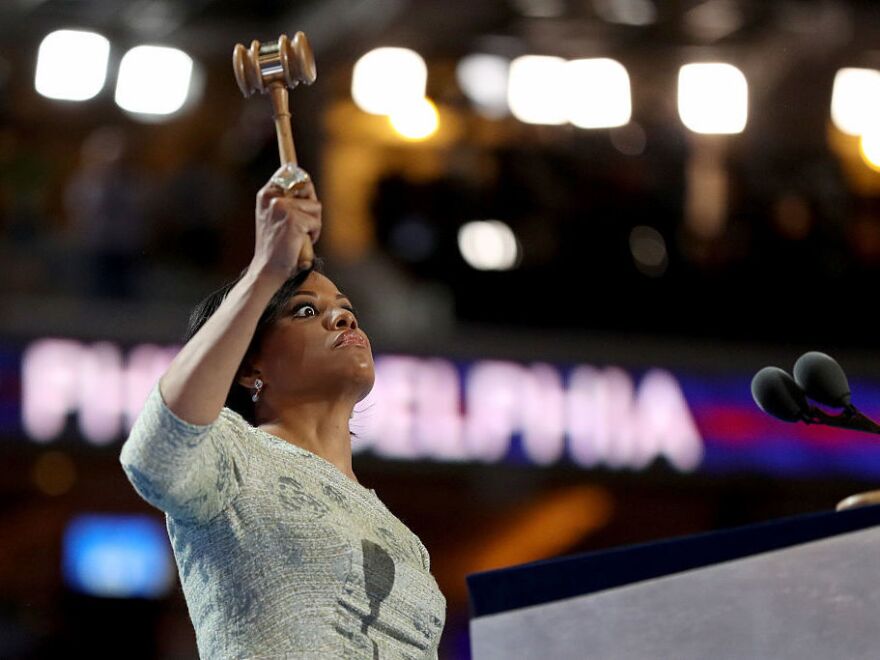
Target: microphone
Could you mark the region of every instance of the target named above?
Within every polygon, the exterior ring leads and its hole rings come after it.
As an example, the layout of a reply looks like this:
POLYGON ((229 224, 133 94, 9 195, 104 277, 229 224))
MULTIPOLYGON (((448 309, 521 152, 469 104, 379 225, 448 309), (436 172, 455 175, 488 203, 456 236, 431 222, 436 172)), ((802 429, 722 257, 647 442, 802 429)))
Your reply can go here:
POLYGON ((804 392, 787 372, 777 367, 769 366, 761 369, 753 378, 751 384, 751 393, 757 405, 766 413, 785 421, 792 422, 809 419, 809 406, 804 392))
POLYGON ((880 434, 880 426, 864 415, 852 405, 850 389, 846 376, 839 364, 827 354, 814 351, 803 354, 795 363, 794 378, 779 367, 764 367, 752 378, 751 389, 753 398, 761 410, 784 421, 791 422, 803 421, 808 424, 816 424, 880 434), (809 404, 807 397, 832 408, 839 408, 844 411, 835 415, 809 404))
POLYGON ((793 373, 795 381, 808 397, 830 407, 837 408, 851 408, 851 396, 850 389, 846 376, 838 363, 831 357, 821 352, 813 351, 803 354, 795 363, 793 373))

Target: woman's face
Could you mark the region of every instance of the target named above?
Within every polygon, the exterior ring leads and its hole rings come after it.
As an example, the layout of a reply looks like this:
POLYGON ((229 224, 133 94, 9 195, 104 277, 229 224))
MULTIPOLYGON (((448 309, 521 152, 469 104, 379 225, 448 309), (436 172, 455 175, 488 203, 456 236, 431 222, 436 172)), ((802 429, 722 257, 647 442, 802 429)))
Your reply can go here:
POLYGON ((349 396, 356 402, 361 400, 371 391, 374 381, 374 364, 369 340, 359 325, 350 302, 326 276, 312 271, 290 299, 276 321, 265 333, 259 354, 253 363, 265 385, 265 400, 275 406, 308 401, 327 400, 349 396))

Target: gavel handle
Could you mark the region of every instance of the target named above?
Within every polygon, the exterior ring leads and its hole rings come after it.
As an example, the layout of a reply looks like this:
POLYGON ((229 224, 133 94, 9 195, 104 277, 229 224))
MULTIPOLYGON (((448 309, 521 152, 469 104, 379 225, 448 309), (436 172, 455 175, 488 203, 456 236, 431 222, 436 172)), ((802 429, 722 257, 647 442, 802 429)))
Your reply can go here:
MULTIPOLYGON (((271 95, 281 165, 290 164, 297 165, 297 160, 293 140, 288 99, 288 90, 281 82, 277 81, 269 84, 269 91, 271 95)), ((314 250, 311 240, 306 236, 298 262, 298 269, 302 270, 311 266, 315 262, 314 250)))
POLYGON ((276 81, 269 84, 269 90, 271 97, 280 159, 282 165, 290 163, 296 165, 297 161, 293 140, 288 99, 288 91, 282 82, 276 81))

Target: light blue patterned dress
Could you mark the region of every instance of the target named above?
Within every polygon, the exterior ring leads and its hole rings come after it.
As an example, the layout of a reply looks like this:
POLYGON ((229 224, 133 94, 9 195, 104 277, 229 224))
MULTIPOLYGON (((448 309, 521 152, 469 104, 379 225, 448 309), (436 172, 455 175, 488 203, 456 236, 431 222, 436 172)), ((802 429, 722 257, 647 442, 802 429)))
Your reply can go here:
POLYGON ((437 648, 445 621, 446 601, 430 571, 429 554, 417 536, 386 508, 375 492, 356 483, 323 458, 251 426, 238 414, 225 407, 212 425, 193 425, 178 418, 163 402, 156 384, 120 453, 120 462, 131 483, 143 498, 166 513, 167 527, 201 657, 207 659, 244 658, 437 658, 437 648))

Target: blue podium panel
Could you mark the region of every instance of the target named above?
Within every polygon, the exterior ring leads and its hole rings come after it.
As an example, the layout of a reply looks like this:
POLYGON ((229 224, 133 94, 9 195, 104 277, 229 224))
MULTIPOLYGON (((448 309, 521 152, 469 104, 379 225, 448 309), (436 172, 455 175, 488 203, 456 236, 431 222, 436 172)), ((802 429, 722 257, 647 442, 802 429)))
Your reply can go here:
POLYGON ((564 558, 468 576, 472 604, 471 641, 474 660, 517 658, 862 658, 880 658, 880 527, 880 508, 872 508, 787 519, 751 527, 618 550, 564 558), (510 607, 504 607, 500 598, 507 596, 510 607), (540 588, 542 573, 547 588, 540 588))

